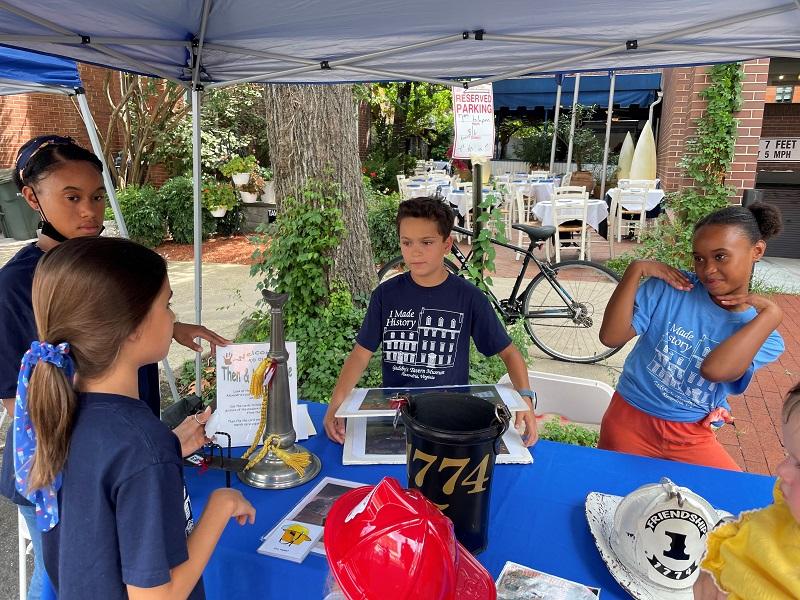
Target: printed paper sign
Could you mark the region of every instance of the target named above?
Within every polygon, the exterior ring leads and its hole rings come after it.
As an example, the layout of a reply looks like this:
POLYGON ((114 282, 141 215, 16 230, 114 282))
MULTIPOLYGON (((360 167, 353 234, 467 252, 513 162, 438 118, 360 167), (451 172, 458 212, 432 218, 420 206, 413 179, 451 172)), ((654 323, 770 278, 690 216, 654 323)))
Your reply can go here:
MULTIPOLYGON (((253 372, 270 351, 270 342, 256 343, 231 344, 224 347, 218 346, 216 356, 217 390, 217 406, 215 424, 216 430, 230 433, 232 446, 249 446, 252 442, 260 422, 262 399, 250 397, 250 385, 253 372)), ((296 342, 287 341, 289 383, 293 422, 298 440, 307 439, 308 433, 305 428, 303 419, 299 418, 298 411, 297 371, 296 362, 296 342)))
POLYGON ((454 143, 453 158, 469 159, 473 156, 492 157, 494 150, 494 113, 492 84, 485 84, 466 89, 459 87, 454 87, 452 91, 454 122, 454 143))

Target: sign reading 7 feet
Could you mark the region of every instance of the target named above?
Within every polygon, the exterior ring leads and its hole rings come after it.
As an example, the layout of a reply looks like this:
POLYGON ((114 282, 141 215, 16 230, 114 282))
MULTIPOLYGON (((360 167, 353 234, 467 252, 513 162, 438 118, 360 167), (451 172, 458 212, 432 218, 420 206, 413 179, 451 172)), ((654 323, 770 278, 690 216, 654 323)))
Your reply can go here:
POLYGON ((760 143, 758 160, 761 162, 800 162, 800 138, 761 138, 760 143))

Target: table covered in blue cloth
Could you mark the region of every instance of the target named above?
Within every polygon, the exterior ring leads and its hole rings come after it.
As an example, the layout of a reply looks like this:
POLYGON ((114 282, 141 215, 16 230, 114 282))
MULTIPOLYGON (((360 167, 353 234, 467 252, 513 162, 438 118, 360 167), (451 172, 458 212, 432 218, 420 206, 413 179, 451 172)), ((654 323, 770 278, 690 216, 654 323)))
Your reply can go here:
MULTIPOLYGON (((533 449, 533 465, 500 465, 494 470, 488 549, 477 557, 495 578, 508 560, 602 589, 601 599, 629 597, 610 575, 596 548, 585 517, 584 500, 591 490, 624 496, 640 485, 656 482, 665 476, 703 496, 715 506, 736 514, 742 510, 765 506, 770 503, 774 478, 746 474, 543 441, 533 449)), ((242 484, 234 475, 232 485, 241 490, 257 509, 256 525, 239 527, 233 520, 227 527, 203 576, 208 600, 229 600, 293 598, 304 599, 322 599, 328 568, 325 558, 312 553, 300 564, 258 554, 259 538, 273 527, 315 485, 319 478, 301 487, 279 491, 254 489, 242 484)), ((320 433, 302 444, 320 457, 323 466, 321 475, 374 484, 387 474, 406 484, 405 467, 396 465, 342 466, 342 446, 329 441, 320 425, 326 406, 310 403, 309 411, 320 433)), ((211 491, 226 484, 223 471, 186 469, 186 479, 196 519, 211 491)))

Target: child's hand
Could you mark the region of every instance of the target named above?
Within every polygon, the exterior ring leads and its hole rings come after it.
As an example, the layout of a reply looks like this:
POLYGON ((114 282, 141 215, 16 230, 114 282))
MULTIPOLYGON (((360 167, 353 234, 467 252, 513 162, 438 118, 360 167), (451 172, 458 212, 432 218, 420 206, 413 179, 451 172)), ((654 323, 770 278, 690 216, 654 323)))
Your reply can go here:
POLYGON ((683 272, 676 269, 661 262, 653 260, 636 260, 628 267, 636 269, 640 276, 649 277, 654 277, 662 280, 676 289, 683 291, 688 291, 694 288, 692 284, 683 272))
POLYGON ((201 448, 210 441, 205 435, 205 424, 211 416, 211 408, 209 407, 202 413, 190 416, 185 418, 183 422, 176 427, 173 432, 178 438, 181 445, 182 456, 185 457, 190 455, 201 448))
POLYGON ((345 440, 345 420, 334 416, 338 408, 338 404, 332 400, 327 409, 323 422, 326 433, 331 440, 340 444, 343 444, 345 440))
POLYGON ((525 435, 523 440, 527 448, 536 444, 538 440, 538 433, 535 414, 533 410, 523 411, 516 412, 514 427, 520 432, 524 423, 524 431, 525 435))
POLYGON ((782 311, 774 302, 762 296, 754 294, 732 294, 728 295, 715 296, 722 305, 734 307, 743 304, 751 305, 758 313, 767 310, 777 311, 782 316, 782 311))
POLYGON ((202 352, 202 346, 194 340, 197 338, 208 341, 210 344, 212 357, 216 351, 216 346, 226 346, 232 342, 225 338, 203 326, 178 322, 176 321, 173 326, 173 339, 182 345, 192 350, 202 352))
POLYGON ((236 519, 239 525, 243 525, 247 523, 253 524, 255 521, 256 510, 248 500, 246 500, 240 491, 232 488, 222 488, 214 490, 209 501, 210 505, 213 498, 214 503, 220 502, 229 512, 229 516, 236 519))
POLYGON ((705 571, 701 571, 700 575, 693 587, 694 599, 697 600, 725 600, 728 598, 728 594, 719 590, 716 586, 711 575, 705 571))

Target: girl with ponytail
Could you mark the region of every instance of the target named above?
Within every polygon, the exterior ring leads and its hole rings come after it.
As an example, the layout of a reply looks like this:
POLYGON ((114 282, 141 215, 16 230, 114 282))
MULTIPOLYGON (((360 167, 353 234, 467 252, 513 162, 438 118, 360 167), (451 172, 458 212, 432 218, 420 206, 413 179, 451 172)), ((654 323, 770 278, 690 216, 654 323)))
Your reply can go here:
MULTIPOLYGON (((29 140, 19 149, 13 176, 21 197, 41 216, 42 224, 37 241, 26 245, 0 269, 0 398, 10 415, 14 410, 14 399, 21 356, 37 338, 31 299, 32 281, 37 264, 42 256, 66 240, 81 238, 94 239, 101 233, 106 199, 102 176, 102 163, 93 153, 77 144, 71 138, 54 135, 43 135, 29 140)), ((28 590, 27 600, 40 600, 46 581, 41 555, 41 531, 36 526, 33 506, 15 491, 12 446, 9 442, 5 447, 0 475, 0 494, 15 503, 28 524, 34 551, 34 570, 28 590)), ((160 413, 159 375, 157 364, 147 364, 139 370, 139 397, 157 417, 160 413)), ((174 323, 173 336, 176 341, 194 350, 201 349, 195 338, 202 338, 214 344, 225 345, 227 341, 204 327, 188 324, 174 323)), ((183 455, 191 454, 206 442, 201 420, 188 418, 173 431, 181 441, 183 455)), ((114 305, 109 304, 106 309, 113 315, 114 305)))
POLYGON ((599 448, 735 470, 741 469, 716 439, 714 429, 732 421, 727 396, 744 393, 757 369, 776 360, 785 349, 777 329, 783 317, 781 309, 770 299, 751 293, 750 286, 755 263, 763 257, 768 239, 781 231, 781 213, 772 205, 757 203, 748 207, 730 206, 705 216, 694 226, 693 243, 694 272, 681 271, 654 260, 636 260, 630 264, 610 300, 601 326, 600 341, 609 347, 620 346, 639 335, 638 341, 626 359, 617 389, 601 425, 599 448), (649 278, 640 286, 641 277, 649 278))
POLYGON ((37 528, 44 531, 42 543, 46 569, 60 600, 86 599, 203 599, 201 574, 230 517, 236 517, 240 524, 254 521, 255 511, 236 489, 219 489, 212 494, 203 515, 195 525, 183 483, 181 446, 177 439, 139 397, 138 369, 165 357, 171 341, 174 316, 169 305, 171 293, 164 260, 152 251, 127 240, 107 238, 79 238, 63 242, 43 256, 35 274, 32 295, 38 338, 24 355, 18 380, 13 431, 15 482, 17 490, 36 506, 37 528))

